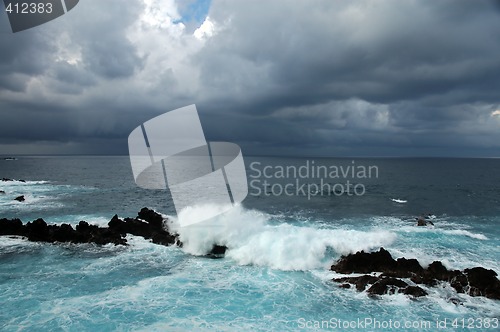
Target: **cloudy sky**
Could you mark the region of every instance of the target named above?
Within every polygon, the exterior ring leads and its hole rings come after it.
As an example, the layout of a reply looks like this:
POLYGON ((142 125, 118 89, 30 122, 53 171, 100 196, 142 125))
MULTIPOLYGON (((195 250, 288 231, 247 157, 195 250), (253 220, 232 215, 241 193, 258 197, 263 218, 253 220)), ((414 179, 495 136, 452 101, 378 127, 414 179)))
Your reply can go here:
POLYGON ((148 0, 81 0, 77 7, 65 15, 46 24, 22 32, 12 33, 5 12, 0 18, 0 154, 127 154, 127 136, 134 128, 152 117, 188 104, 197 104, 207 140, 238 142, 246 155, 342 156, 500 156, 500 5, 498 1, 477 0, 407 1, 343 1, 321 0, 286 1, 148 0))

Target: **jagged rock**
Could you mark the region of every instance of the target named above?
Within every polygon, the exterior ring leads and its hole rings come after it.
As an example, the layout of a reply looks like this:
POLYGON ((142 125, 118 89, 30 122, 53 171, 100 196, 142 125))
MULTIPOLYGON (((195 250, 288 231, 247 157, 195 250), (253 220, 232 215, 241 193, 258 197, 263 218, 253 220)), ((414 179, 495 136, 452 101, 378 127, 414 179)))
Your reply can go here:
POLYGON ((37 219, 32 222, 28 222, 26 225, 26 235, 30 241, 52 242, 54 241, 50 241, 49 237, 48 226, 44 220, 40 218, 38 219, 37 219))
POLYGON ((11 219, 11 220, 3 218, 4 219, 0 219, 0 235, 18 235, 22 236, 24 233, 24 227, 22 221, 19 219, 11 219))
POLYGON ((417 221, 417 226, 426 226, 427 224, 426 220, 422 219, 423 218, 418 218, 417 221))
POLYGON ((414 259, 399 258, 395 261, 387 250, 380 248, 379 252, 366 253, 362 251, 357 253, 341 257, 339 261, 331 266, 331 270, 340 273, 348 274, 353 273, 360 273, 383 272, 379 277, 367 275, 359 277, 347 277, 333 279, 337 282, 355 284, 358 291, 363 291, 369 283, 373 285, 366 291, 370 294, 390 294, 398 290, 413 297, 425 296, 428 292, 417 286, 410 286, 399 278, 409 278, 416 284, 424 284, 430 286, 435 286, 440 282, 447 282, 459 293, 464 293, 474 296, 483 296, 494 299, 500 299, 500 282, 495 271, 479 267, 470 268, 463 271, 455 270, 448 270, 440 261, 434 261, 425 269, 414 259))
POLYGON ((366 290, 365 289, 368 284, 373 284, 379 280, 379 278, 375 276, 369 275, 362 275, 364 276, 354 277, 347 277, 337 278, 333 280, 337 282, 338 282, 354 284, 355 285, 357 290, 360 291, 366 290))
POLYGON ((222 246, 220 245, 214 244, 211 250, 206 256, 210 258, 220 258, 224 257, 225 251, 226 253, 227 248, 226 246, 222 246))
MULTIPOLYGON (((57 228, 53 231, 53 237, 54 241, 59 242, 65 242, 69 240, 67 239, 74 239, 76 233, 74 229, 73 229, 71 225, 63 223, 57 228)), ((74 242, 76 241, 72 241, 70 242, 74 242)))
POLYGON ((38 219, 23 225, 22 221, 18 219, 0 219, 0 235, 14 235, 25 236, 29 241, 51 242, 92 243, 103 245, 109 243, 126 245, 125 235, 128 233, 144 237, 152 240, 155 244, 170 245, 178 243, 178 238, 176 234, 171 234, 163 228, 163 218, 154 211, 144 208, 139 214, 144 221, 138 219, 128 218, 121 220, 116 215, 110 220, 108 228, 100 227, 96 225, 92 225, 84 221, 80 221, 75 230, 70 224, 53 225, 49 225, 42 219, 38 219))
POLYGON ((23 195, 16 197, 14 200, 21 202, 24 202, 25 200, 25 196, 23 195))
POLYGON ((403 292, 405 295, 409 295, 415 297, 420 297, 428 295, 428 294, 425 290, 418 286, 407 286, 403 291, 403 292))
MULTIPOLYGON (((0 219, 0 235, 17 235, 27 237, 29 241, 52 242, 93 243, 102 245, 110 243, 126 245, 127 243, 125 236, 129 234, 140 236, 146 239, 150 239, 153 243, 167 246, 174 245, 181 247, 183 245, 179 238, 178 234, 170 233, 166 224, 162 216, 154 211, 143 207, 136 218, 128 218, 120 219, 116 214, 109 222, 107 228, 89 224, 85 221, 80 221, 74 230, 70 224, 53 225, 49 225, 42 219, 38 219, 25 225, 18 219, 9 220, 7 219, 0 219)), ((211 250, 206 256, 212 258, 219 258, 223 257, 228 247, 222 245, 214 244, 211 250)))
POLYGON ((456 305, 463 305, 463 301, 459 300, 461 299, 455 298, 450 298, 449 297, 448 302, 452 303, 456 305))
POLYGON ((147 208, 142 208, 140 212, 138 214, 138 218, 144 220, 149 223, 149 224, 155 228, 159 229, 163 229, 163 217, 159 214, 154 211, 147 208))
POLYGON ((407 288, 408 284, 400 279, 389 277, 382 277, 370 287, 367 291, 368 294, 372 295, 393 294, 397 293, 399 289, 407 288))
POLYGON ((434 224, 430 219, 430 215, 425 215, 427 216, 416 218, 415 218, 417 221, 417 226, 426 226, 430 225, 434 226, 434 224))
POLYGON ((389 270, 393 270, 396 266, 396 261, 392 257, 388 251, 381 247, 378 252, 370 253, 366 253, 362 251, 347 256, 343 256, 336 264, 332 265, 331 270, 336 272, 345 274, 356 273, 384 272, 389 270))
POLYGON ((138 214, 138 218, 126 218, 123 220, 116 215, 112 218, 108 224, 109 229, 124 235, 128 233, 134 235, 143 237, 147 239, 151 239, 153 243, 165 245, 171 245, 176 243, 177 239, 177 235, 168 233, 164 227, 163 217, 159 214, 144 207, 138 214))
POLYGON ((404 278, 410 277, 415 274, 421 273, 423 269, 416 259, 399 258, 398 260, 394 260, 388 251, 381 247, 378 252, 370 253, 366 253, 363 251, 355 253, 357 254, 342 257, 336 264, 332 265, 331 270, 340 273, 348 274, 351 273, 360 273, 383 272, 385 276, 404 278))
POLYGON ((2 178, 1 181, 4 182, 9 182, 16 181, 25 183, 27 181, 20 179, 21 180, 16 180, 8 178, 2 178))
POLYGON ((424 270, 421 273, 413 275, 411 278, 412 281, 419 284, 425 284, 429 286, 434 286, 440 281, 444 281, 449 282, 458 292, 463 292, 461 285, 465 282, 466 284, 466 278, 461 271, 457 270, 447 270, 447 268, 443 266, 441 262, 435 261, 424 270))
MULTIPOLYGON (((423 268, 418 261, 418 260, 414 259, 398 258, 396 261, 396 270, 404 274, 405 272, 416 273, 420 273, 424 270, 423 268)), ((387 270, 386 273, 388 272, 387 270)))
POLYGON ((467 278, 469 288, 468 294, 472 296, 483 296, 494 299, 500 300, 500 282, 497 277, 497 273, 495 271, 486 269, 481 267, 473 267, 475 268, 465 269, 464 272, 467 278))
POLYGON ((410 286, 405 282, 399 279, 391 277, 367 275, 356 277, 345 277, 333 279, 335 282, 344 283, 339 287, 344 288, 349 288, 353 283, 358 291, 364 291, 368 285, 372 285, 367 290, 368 294, 372 295, 393 294, 397 292, 402 292, 403 294, 410 295, 414 297, 418 297, 427 295, 427 292, 418 286, 410 286), (349 287, 345 286, 349 284, 349 287))

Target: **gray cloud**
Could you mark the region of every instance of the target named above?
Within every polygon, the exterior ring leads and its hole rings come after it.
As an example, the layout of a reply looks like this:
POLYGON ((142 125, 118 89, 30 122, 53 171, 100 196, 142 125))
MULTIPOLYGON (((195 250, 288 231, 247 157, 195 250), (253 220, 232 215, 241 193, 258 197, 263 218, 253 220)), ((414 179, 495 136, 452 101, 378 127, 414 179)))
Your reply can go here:
POLYGON ((491 115, 500 105, 500 63, 497 58, 500 53, 500 8, 496 1, 445 1, 433 2, 365 1, 351 2, 320 0, 290 2, 281 0, 244 2, 213 1, 208 15, 215 26, 215 34, 201 41, 193 37, 193 19, 184 28, 175 17, 175 1, 155 1, 163 7, 151 8, 141 0, 128 1, 126 7, 118 0, 102 2, 87 0, 66 15, 42 26, 18 34, 0 33, 0 43, 10 46, 0 54, 0 107, 3 111, 0 132, 4 151, 32 151, 25 146, 40 144, 49 151, 74 149, 74 153, 127 153, 126 139, 129 132, 146 119, 175 108, 196 102, 208 140, 236 141, 249 154, 334 155, 497 155, 500 148, 500 117, 491 115))

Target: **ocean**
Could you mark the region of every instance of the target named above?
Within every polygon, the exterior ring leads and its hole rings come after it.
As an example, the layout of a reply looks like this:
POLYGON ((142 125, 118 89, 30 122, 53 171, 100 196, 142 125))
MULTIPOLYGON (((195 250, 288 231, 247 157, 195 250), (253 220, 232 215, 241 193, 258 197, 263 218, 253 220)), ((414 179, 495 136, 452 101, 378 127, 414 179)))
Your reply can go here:
MULTIPOLYGON (((447 284, 424 288, 430 295, 416 299, 400 294, 371 298, 364 292, 342 288, 331 280, 338 275, 328 269, 341 255, 384 247, 395 257, 415 258, 424 266, 438 259, 448 268, 459 269, 480 266, 500 272, 500 159, 390 158, 303 158, 245 157, 249 194, 242 204, 218 217, 225 222, 225 228, 195 227, 179 231, 184 248, 155 245, 140 237, 127 236, 129 246, 37 243, 5 236, 0 238, 0 330, 103 331, 191 331, 402 330, 443 331, 468 330, 471 319, 476 330, 499 330, 498 325, 485 325, 486 320, 500 319, 500 301, 457 293, 447 284), (214 242, 229 247, 223 259, 211 259, 203 256, 214 242), (434 226, 417 228, 415 218, 429 214, 434 226)), ((135 186, 128 156, 18 156, 16 160, 0 160, 0 177, 27 181, 0 182, 0 218, 20 218, 24 223, 41 217, 49 224, 69 223, 75 225, 81 220, 104 226, 116 213, 121 217, 134 217, 143 206, 168 216, 174 226, 177 218, 168 190, 146 190, 135 186), (25 195, 25 202, 13 201, 19 195, 25 195)), ((211 207, 203 206, 194 211, 202 216, 211 207)))

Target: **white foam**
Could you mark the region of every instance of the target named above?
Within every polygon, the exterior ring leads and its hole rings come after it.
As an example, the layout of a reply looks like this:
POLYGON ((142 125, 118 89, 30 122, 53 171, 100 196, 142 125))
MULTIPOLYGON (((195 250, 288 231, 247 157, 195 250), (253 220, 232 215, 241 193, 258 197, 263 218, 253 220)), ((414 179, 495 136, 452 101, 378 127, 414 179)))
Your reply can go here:
POLYGON ((110 218, 94 215, 64 215, 62 216, 57 216, 45 218, 43 219, 48 223, 53 224, 60 225, 64 223, 69 224, 75 226, 81 221, 85 221, 92 225, 96 225, 100 227, 107 227, 110 220, 110 218))
POLYGON ((13 247, 25 245, 28 245, 32 242, 28 242, 26 238, 21 236, 5 235, 1 236, 0 237, 0 247, 13 247))
MULTIPOLYGON (((450 222, 446 220, 439 220, 439 224, 436 223, 434 226, 420 227, 422 226, 417 227, 413 222, 406 221, 393 217, 373 217, 374 223, 378 226, 386 225, 385 228, 389 228, 399 232, 412 233, 419 233, 434 232, 449 235, 466 236, 474 239, 483 240, 488 240, 488 237, 483 234, 472 232, 466 229, 472 227, 469 225, 450 222)), ((428 219, 435 220, 439 219, 435 215, 431 215, 428 219)))
MULTIPOLYGON (((252 265, 267 266, 282 270, 307 270, 328 267, 334 257, 327 257, 328 248, 332 248, 336 255, 348 254, 361 250, 370 250, 391 244, 397 236, 393 233, 386 231, 372 231, 368 232, 338 229, 321 229, 310 227, 300 227, 288 224, 271 225, 267 224, 269 216, 254 210, 247 210, 240 206, 236 206, 226 213, 215 218, 208 223, 199 224, 181 228, 177 219, 170 217, 173 222, 170 226, 180 234, 180 239, 183 243, 183 250, 194 255, 203 255, 209 252, 213 244, 226 245, 229 249, 225 255, 242 265, 252 265)), ((207 207, 193 207, 190 215, 200 216, 207 207)), ((215 209, 218 207, 209 207, 215 209)))
POLYGON ((47 181, 42 181, 44 180, 36 181, 27 181, 14 180, 10 181, 0 181, 0 184, 2 184, 2 186, 23 186, 32 185, 47 184, 51 182, 47 181))
POLYGON ((396 198, 392 198, 391 201, 394 201, 392 202, 403 204, 407 203, 407 200, 405 200, 397 198, 395 199, 396 198))
POLYGON ((482 240, 488 240, 488 238, 484 235, 479 233, 475 233, 465 230, 459 229, 461 230, 444 230, 443 233, 453 235, 460 235, 467 236, 471 238, 482 240))

